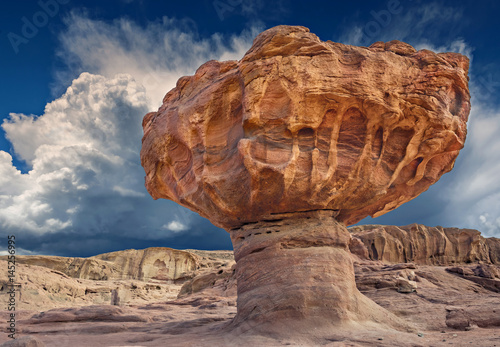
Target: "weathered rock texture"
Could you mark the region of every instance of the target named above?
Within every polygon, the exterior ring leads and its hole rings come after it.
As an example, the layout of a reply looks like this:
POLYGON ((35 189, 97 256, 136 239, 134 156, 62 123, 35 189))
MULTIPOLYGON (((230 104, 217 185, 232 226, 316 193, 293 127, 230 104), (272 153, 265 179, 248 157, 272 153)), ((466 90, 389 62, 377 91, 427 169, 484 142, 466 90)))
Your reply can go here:
MULTIPOLYGON (((146 115, 143 122, 144 132, 141 161, 146 173, 146 186, 152 197, 170 199, 195 211, 230 232, 235 252, 238 299, 238 312, 231 325, 233 329, 251 330, 264 336, 293 336, 299 338, 327 335, 335 328, 361 323, 365 326, 376 323, 402 329, 408 328, 401 320, 363 296, 356 288, 349 246, 351 237, 345 226, 356 222, 369 215, 379 216, 418 196, 452 167, 466 137, 466 123, 470 109, 467 72, 469 59, 459 54, 417 51, 409 45, 398 41, 378 42, 368 48, 321 41, 305 27, 278 26, 261 33, 242 60, 225 62, 210 61, 200 67, 193 76, 180 78, 174 89, 167 93, 159 110, 146 115)), ((411 291, 411 283, 400 283, 404 291, 411 291)))
POLYGON ((159 110, 144 117, 144 135, 141 157, 146 173, 146 186, 152 197, 170 199, 197 212, 220 227, 231 228, 273 217, 277 213, 323 209, 338 211, 337 221, 350 225, 369 215, 379 216, 416 197, 453 167, 454 161, 465 141, 467 120, 470 108, 467 76, 468 58, 456 53, 436 53, 426 50, 417 51, 409 45, 398 41, 378 42, 366 48, 321 41, 305 27, 278 26, 261 33, 242 60, 222 62, 210 61, 201 66, 194 76, 182 77, 165 97, 159 110))
MULTIPOLYGON (((232 274, 234 259, 232 251, 201 251, 195 250, 183 251, 166 248, 155 247, 142 250, 130 250, 107 253, 88 258, 74 258, 47 256, 16 256, 16 271, 17 295, 16 309, 23 310, 36 308, 41 310, 72 306, 115 304, 113 305, 141 304, 176 298, 181 287, 195 278, 194 291, 207 284, 197 279, 204 276, 222 271, 232 274), (165 262, 165 267, 153 265, 159 260, 165 262), (143 270, 149 266, 150 272, 143 270), (166 272, 171 276, 163 276, 166 272)), ((6 307, 9 299, 9 280, 7 272, 0 272, 0 307, 6 307)), ((6 256, 1 256, 0 265, 7 269, 6 256)), ((235 292, 235 287, 231 292, 235 292)))
POLYGON ((252 329, 269 335, 278 334, 288 330, 297 333, 312 334, 313 329, 317 332, 331 330, 343 323, 369 321, 387 324, 393 327, 405 328, 405 324, 397 318, 371 301, 357 290, 351 256, 348 251, 350 236, 345 227, 334 219, 329 211, 316 211, 299 214, 279 221, 265 221, 245 226, 231 232, 235 255, 238 303, 238 313, 231 325, 235 327, 253 322, 252 329))
MULTIPOLYGON (((199 264, 199 259, 193 254, 189 252, 162 247, 153 247, 141 250, 135 250, 133 249, 102 254, 88 258, 84 258, 49 256, 17 256, 16 261, 21 264, 43 266, 61 272, 69 277, 94 280, 110 280, 133 279, 147 281, 153 279, 175 281, 190 276, 199 264)), ((6 259, 6 257, 0 257, 0 259, 6 259)))
MULTIPOLYGON (((392 264, 375 260, 363 260, 353 256, 357 288, 368 297, 392 313, 412 323, 418 330, 412 333, 354 327, 344 330, 337 328, 329 330, 329 334, 312 341, 289 336, 258 336, 250 334, 250 324, 231 331, 222 328, 232 321, 236 311, 236 292, 235 277, 230 268, 232 252, 208 252, 192 251, 209 262, 202 260, 199 274, 184 282, 185 288, 195 289, 183 293, 180 285, 155 280, 155 286, 167 287, 169 293, 153 288, 147 290, 139 288, 152 283, 133 280, 135 288, 130 291, 141 293, 128 306, 111 307, 108 302, 89 300, 96 288, 114 288, 116 281, 99 281, 69 278, 51 269, 32 265, 18 265, 16 271, 19 280, 22 284, 22 294, 17 303, 16 314, 19 347, 27 340, 38 340, 39 345, 83 347, 94 346, 320 346, 395 346, 399 347, 432 346, 497 346, 500 338, 500 285, 500 266, 484 264, 456 264, 452 267, 408 263, 392 264), (401 285, 401 279, 418 284, 414 292, 401 285), (69 288, 83 288, 81 296, 73 296, 69 288), (53 304, 46 302, 49 297, 53 304), (88 298, 84 302, 78 298, 88 298)), ((7 290, 3 284, 8 274, 0 270, 0 307, 6 307, 5 294, 7 290)), ((0 330, 6 332, 10 311, 0 309, 0 330)), ((0 346, 13 346, 6 333, 0 335, 0 346)), ((0 268, 6 268, 6 261, 0 259, 0 268)), ((313 335, 320 326, 309 329, 313 335)))
POLYGON ((489 264, 500 264, 500 238, 483 238, 479 231, 471 229, 432 227, 416 224, 406 226, 362 225, 349 228, 353 238, 350 245, 351 252, 365 259, 377 260, 400 263, 412 262, 417 264, 442 265, 483 262, 489 264))

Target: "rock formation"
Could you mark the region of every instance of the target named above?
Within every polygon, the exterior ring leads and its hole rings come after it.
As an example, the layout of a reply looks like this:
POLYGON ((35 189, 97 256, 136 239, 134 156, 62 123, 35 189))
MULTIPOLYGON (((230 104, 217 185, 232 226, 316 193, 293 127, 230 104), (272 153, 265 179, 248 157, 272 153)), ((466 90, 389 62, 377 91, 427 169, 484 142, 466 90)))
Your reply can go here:
POLYGON ((416 224, 405 226, 364 225, 348 228, 353 237, 350 246, 351 252, 364 259, 379 260, 394 263, 404 263, 411 262, 424 265, 444 265, 481 262, 489 264, 500 264, 500 238, 483 238, 479 231, 471 229, 432 227, 416 224))
POLYGON ((166 95, 161 109, 144 117, 144 134, 141 156, 146 173, 146 186, 153 197, 171 199, 199 213, 220 227, 229 228, 270 218, 275 214, 318 209, 336 211, 338 221, 350 225, 369 215, 377 216, 392 210, 423 192, 444 173, 450 170, 467 134, 465 124, 470 108, 467 81, 468 58, 454 53, 435 53, 425 50, 417 51, 403 42, 376 43, 368 48, 321 41, 305 28, 280 26, 263 32, 240 62, 208 62, 200 67, 194 76, 182 77, 175 88, 166 95))
POLYGON ((313 327, 317 333, 354 322, 373 321, 400 328, 404 324, 356 291, 349 249, 351 236, 345 227, 369 215, 378 216, 394 209, 417 196, 452 168, 466 135, 466 123, 470 108, 467 71, 468 59, 460 54, 417 51, 410 45, 397 41, 375 43, 367 48, 322 41, 305 27, 278 26, 261 33, 241 60, 224 62, 210 61, 201 66, 193 76, 180 78, 174 89, 167 93, 159 110, 146 115, 143 122, 144 132, 141 161, 146 173, 146 186, 152 197, 170 199, 197 212, 230 232, 235 254, 238 289, 238 313, 232 324, 235 329, 244 325, 253 331, 269 335, 291 333, 307 335, 313 327))
MULTIPOLYGON (((19 293, 16 309, 16 318, 21 335, 15 341, 22 342, 30 336, 44 346, 71 346, 75 347, 148 345, 155 346, 241 346, 325 346, 347 345, 352 346, 393 346, 402 347, 451 345, 456 346, 497 346, 500 333, 500 266, 477 260, 471 263, 457 263, 450 267, 372 260, 353 256, 357 288, 369 298, 392 313, 403 318, 419 330, 410 333, 391 330, 374 330, 366 326, 355 326, 355 331, 332 329, 326 334, 315 339, 300 339, 291 333, 286 336, 241 335, 251 324, 235 330, 224 328, 236 315, 236 275, 233 271, 232 251, 205 251, 189 250, 198 261, 199 266, 190 278, 173 283, 167 280, 94 280, 71 278, 53 269, 35 265, 17 264, 16 271, 19 293), (110 290, 118 287, 130 295, 130 301, 124 305, 110 306, 110 290)), ((7 272, 0 272, 0 305, 6 306, 8 301, 7 272)), ((0 309, 0 330, 7 330, 10 311, 0 309)), ((6 334, 0 334, 0 346, 13 346, 6 334)), ((8 262, 0 256, 0 267, 6 268, 8 262)), ((316 333, 318 327, 311 327, 311 336, 316 333)), ((43 256, 36 256, 41 265, 43 256)), ((141 251, 127 253, 140 255, 141 251)), ((132 255, 129 262, 136 262, 132 255)))
POLYGON ((196 256, 189 252, 161 247, 146 248, 148 249, 138 250, 133 249, 102 254, 92 257, 87 258, 48 256, 17 256, 16 261, 21 264, 43 266, 61 272, 70 277, 83 279, 98 280, 108 280, 135 279, 145 281, 152 279, 174 281, 190 276, 199 264, 196 256))
MULTIPOLYGON (((33 309, 33 305, 40 310, 60 307, 110 304, 119 305, 147 303, 176 298, 181 287, 195 277, 195 284, 189 287, 196 291, 204 283, 197 278, 214 273, 224 272, 232 274, 234 259, 232 251, 200 251, 196 250, 184 251, 161 247, 153 247, 141 250, 127 250, 102 254, 87 258, 62 257, 37 255, 33 256, 16 256, 16 279, 18 295, 17 310, 33 309)), ((9 278, 7 272, 0 272, 0 305, 8 303, 9 278)), ((7 267, 7 256, 0 256, 0 265, 7 267)))

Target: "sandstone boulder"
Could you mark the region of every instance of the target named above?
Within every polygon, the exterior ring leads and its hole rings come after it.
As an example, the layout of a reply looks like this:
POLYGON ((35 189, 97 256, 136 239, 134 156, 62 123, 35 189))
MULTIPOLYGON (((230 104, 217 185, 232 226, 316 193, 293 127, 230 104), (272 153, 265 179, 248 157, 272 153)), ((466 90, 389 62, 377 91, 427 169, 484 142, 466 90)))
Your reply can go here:
MULTIPOLYGON (((191 76, 179 79, 175 88, 167 93, 159 110, 145 115, 143 122, 144 134, 140 159, 146 173, 146 188, 153 197, 170 199, 197 212, 230 232, 235 255, 238 302, 237 314, 229 327, 233 331, 248 331, 265 336, 293 336, 299 340, 328 335, 333 330, 350 324, 412 330, 408 325, 361 294, 356 287, 352 259, 348 249, 352 238, 345 226, 355 223, 368 215, 379 216, 416 197, 451 169, 466 137, 466 123, 470 109, 470 96, 468 90, 468 59, 460 54, 417 51, 408 44, 397 41, 375 43, 369 47, 357 47, 321 40, 304 27, 277 26, 258 35, 250 49, 240 61, 206 62, 191 76)), ((413 284, 401 276, 399 287, 408 290, 413 284)))
POLYGON ((256 38, 252 47, 240 61, 210 61, 201 66, 194 76, 182 77, 165 97, 159 110, 147 115, 143 122, 144 132, 141 160, 146 172, 146 186, 152 197, 170 199, 197 212, 217 225, 227 229, 270 218, 277 213, 325 209, 335 211, 337 220, 349 225, 367 216, 379 216, 416 197, 451 169, 465 139, 470 100, 467 84, 468 58, 456 53, 436 53, 426 50, 417 51, 408 44, 397 41, 375 43, 369 47, 358 47, 323 41, 303 27, 278 26, 262 33, 256 38))

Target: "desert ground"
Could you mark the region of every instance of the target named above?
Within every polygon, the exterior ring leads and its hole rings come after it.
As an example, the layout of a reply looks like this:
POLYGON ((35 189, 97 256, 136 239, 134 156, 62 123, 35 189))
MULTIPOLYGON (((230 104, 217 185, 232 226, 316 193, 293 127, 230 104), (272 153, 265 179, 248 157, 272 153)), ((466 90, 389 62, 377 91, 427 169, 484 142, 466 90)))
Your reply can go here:
MULTIPOLYGON (((17 256, 16 340, 11 340, 6 333, 9 311, 2 310, 0 344, 6 346, 284 346, 500 346, 500 267, 498 261, 498 239, 483 239, 477 231, 458 229, 440 229, 414 225, 409 227, 366 226, 350 228, 353 237, 352 250, 357 286, 362 293, 409 324, 410 330, 402 331, 365 324, 341 325, 326 338, 324 332, 317 335, 313 326, 307 336, 294 335, 291 339, 255 334, 255 323, 228 328, 237 311, 236 284, 232 251, 175 250, 168 248, 154 248, 114 252, 87 258, 69 258, 50 256, 17 256), (439 236, 456 232, 462 241, 457 254, 433 250, 434 245, 439 245, 439 236), (412 261, 391 261, 386 259, 400 260, 393 235, 406 231, 405 241, 416 251, 412 261), (426 240, 418 245, 418 238, 426 240)), ((6 307, 8 282, 7 276, 0 277, 2 307, 6 307)), ((0 266, 7 267, 6 260, 2 257, 0 266)))

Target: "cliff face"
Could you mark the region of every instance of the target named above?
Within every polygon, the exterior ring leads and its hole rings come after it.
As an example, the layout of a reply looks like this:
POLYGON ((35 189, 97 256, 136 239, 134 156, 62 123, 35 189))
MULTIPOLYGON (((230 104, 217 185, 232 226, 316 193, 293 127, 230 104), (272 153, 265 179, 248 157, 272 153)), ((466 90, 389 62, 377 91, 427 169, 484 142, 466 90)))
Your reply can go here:
POLYGON ((190 275, 197 268, 198 258, 191 253, 167 248, 155 247, 141 250, 136 250, 132 249, 118 252, 113 252, 99 255, 94 258, 113 263, 117 267, 121 270, 118 275, 127 278, 135 278, 141 280, 157 279, 160 280, 176 280, 184 278, 190 275))
POLYGON ((53 256, 16 256, 17 262, 21 264, 41 266, 55 270, 65 274, 70 277, 83 279, 98 280, 109 280, 132 279, 147 281, 153 279, 174 281, 188 277, 196 270, 199 262, 197 256, 189 252, 167 248, 159 247, 155 247, 141 250, 127 250, 107 253, 87 258, 73 258, 53 256))
POLYGON ((416 224, 405 226, 362 225, 349 228, 352 236, 350 247, 351 252, 364 259, 377 260, 393 263, 399 263, 412 262, 417 264, 436 265, 447 265, 451 264, 481 262, 492 264, 500 264, 500 239, 482 237, 479 231, 471 229, 432 227, 416 224))

